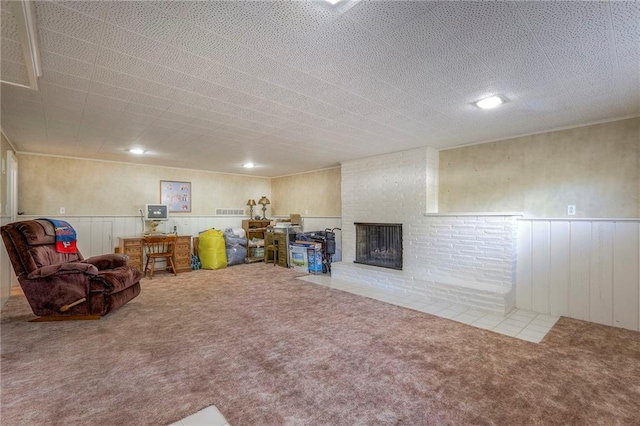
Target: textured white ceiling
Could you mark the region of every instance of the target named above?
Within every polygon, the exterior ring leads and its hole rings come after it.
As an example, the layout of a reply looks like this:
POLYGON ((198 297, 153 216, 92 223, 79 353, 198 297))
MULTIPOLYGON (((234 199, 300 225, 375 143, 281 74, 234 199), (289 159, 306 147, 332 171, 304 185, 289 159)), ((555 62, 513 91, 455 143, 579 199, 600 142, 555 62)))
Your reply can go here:
MULTIPOLYGON (((161 165, 204 170, 274 176, 329 167, 342 161, 423 146, 442 148, 505 138, 640 114, 640 3, 615 1, 497 2, 446 1, 344 1, 336 6, 314 1, 231 1, 213 2, 143 1, 40 1, 35 4, 43 70, 39 92, 2 84, 2 129, 19 151, 161 165), (494 93, 509 101, 497 110, 481 111, 471 103, 494 93), (148 154, 138 158, 125 151, 134 145, 145 148, 148 154), (248 160, 259 165, 251 171, 240 167, 248 160)), ((2 75, 21 70, 6 0, 2 1, 2 75)))

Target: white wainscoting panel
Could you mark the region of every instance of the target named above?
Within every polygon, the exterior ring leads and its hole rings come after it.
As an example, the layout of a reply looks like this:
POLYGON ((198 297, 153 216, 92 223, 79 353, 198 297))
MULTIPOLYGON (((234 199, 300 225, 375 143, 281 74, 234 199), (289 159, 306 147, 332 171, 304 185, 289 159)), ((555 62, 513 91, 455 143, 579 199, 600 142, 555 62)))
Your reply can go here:
POLYGON ((550 222, 532 222, 532 264, 534 267, 532 269, 532 310, 538 312, 549 312, 549 292, 550 284, 549 280, 550 274, 550 222))
MULTIPOLYGON (((85 258, 114 251, 119 243, 118 238, 140 236, 143 231, 143 222, 139 216, 58 216, 54 218, 69 222, 76 230, 79 249, 85 258)), ((211 229, 241 228, 243 217, 233 216, 183 216, 173 215, 169 220, 160 224, 158 228, 159 232, 173 232, 174 228, 179 235, 186 235, 197 236, 201 232, 211 229)), ((26 220, 38 218, 43 216, 22 216, 17 220, 26 220)))
POLYGON ((516 307, 554 315, 560 315, 633 330, 640 330, 640 219, 530 219, 524 218, 518 220, 518 251, 516 281, 516 307))
POLYGON ((548 313, 559 316, 561 312, 569 312, 570 278, 570 249, 570 223, 563 221, 554 221, 550 223, 550 250, 549 283, 553 283, 549 288, 549 309, 548 313))
POLYGON ((613 270, 614 280, 613 288, 614 296, 613 302, 614 310, 614 322, 621 327, 638 330, 639 326, 638 312, 640 308, 640 290, 638 284, 640 280, 640 269, 638 265, 640 237, 640 226, 632 223, 621 223, 616 226, 614 242, 613 270))
MULTIPOLYGON (((143 231, 143 222, 139 216, 57 216, 53 218, 67 221, 76 229, 79 250, 85 258, 111 252, 119 245, 118 238, 140 236, 143 231)), ((199 235, 199 233, 213 228, 217 229, 242 228, 242 220, 248 218, 237 216, 181 216, 174 213, 169 220, 160 224, 158 230, 162 232, 173 232, 174 228, 179 235, 190 235, 194 237, 199 235)), ((337 217, 303 217, 304 231, 321 231, 327 228, 341 227, 341 218, 337 217)), ((338 230, 336 234, 337 252, 334 256, 334 261, 341 260, 341 234, 338 230)), ((41 218, 44 216, 20 216, 17 220, 27 220, 41 218)))
POLYGON ((533 276, 532 271, 532 221, 518 221, 517 250, 516 285, 516 307, 528 310, 532 310, 533 291, 532 290, 532 280, 533 276))
POLYGON ((94 253, 98 254, 109 253, 113 251, 114 245, 112 241, 113 231, 113 218, 107 218, 79 217, 75 218, 62 219, 67 221, 75 228, 77 235, 77 242, 78 248, 85 257, 89 257, 94 255, 94 253))

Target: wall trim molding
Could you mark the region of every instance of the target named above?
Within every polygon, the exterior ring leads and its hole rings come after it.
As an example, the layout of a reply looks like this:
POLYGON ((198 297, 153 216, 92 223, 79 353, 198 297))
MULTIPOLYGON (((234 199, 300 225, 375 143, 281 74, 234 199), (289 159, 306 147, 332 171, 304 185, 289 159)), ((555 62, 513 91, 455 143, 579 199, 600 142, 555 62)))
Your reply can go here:
POLYGON ((525 214, 521 212, 463 212, 441 213, 430 213, 428 212, 423 214, 426 217, 453 217, 476 216, 497 216, 501 217, 508 216, 522 216, 525 214))
POLYGON ((640 114, 632 114, 626 116, 602 120, 585 123, 581 124, 562 127, 548 129, 543 131, 520 134, 506 138, 481 141, 438 149, 441 151, 456 149, 489 143, 507 141, 524 137, 556 132, 557 132, 585 127, 632 119, 636 118, 640 118, 640 114))
POLYGON ((583 221, 587 222, 602 221, 622 222, 627 221, 632 222, 636 222, 640 221, 640 218, 572 218, 544 217, 534 217, 536 218, 528 217, 521 217, 516 220, 529 221, 561 221, 574 222, 583 221))
POLYGON ((248 177, 248 178, 265 179, 272 180, 272 177, 257 175, 253 175, 238 173, 223 172, 200 169, 193 169, 170 166, 166 166, 135 162, 96 159, 84 157, 76 157, 61 155, 45 154, 26 151, 17 151, 16 154, 23 155, 27 155, 44 157, 61 158, 74 160, 91 161, 105 163, 123 164, 127 165, 144 166, 158 168, 178 170, 184 170, 194 172, 199 172, 211 174, 215 174, 248 177))

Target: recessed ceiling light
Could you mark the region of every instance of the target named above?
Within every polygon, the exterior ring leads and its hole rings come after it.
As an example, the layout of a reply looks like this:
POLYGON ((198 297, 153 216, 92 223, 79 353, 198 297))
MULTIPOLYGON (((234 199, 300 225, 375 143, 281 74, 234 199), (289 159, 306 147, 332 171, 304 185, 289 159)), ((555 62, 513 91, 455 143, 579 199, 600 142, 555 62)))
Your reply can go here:
POLYGON ((327 2, 331 4, 331 5, 335 5, 341 1, 343 0, 324 0, 327 2))
POLYGON ((128 150, 130 153, 138 155, 144 154, 146 151, 141 148, 132 148, 128 150))
POLYGON ((251 168, 255 167, 255 164, 251 162, 250 162, 243 164, 243 167, 246 168, 251 168))
POLYGON ((491 109, 496 107, 504 103, 504 101, 501 97, 497 96, 491 96, 491 97, 480 100, 475 103, 476 106, 482 109, 491 109))

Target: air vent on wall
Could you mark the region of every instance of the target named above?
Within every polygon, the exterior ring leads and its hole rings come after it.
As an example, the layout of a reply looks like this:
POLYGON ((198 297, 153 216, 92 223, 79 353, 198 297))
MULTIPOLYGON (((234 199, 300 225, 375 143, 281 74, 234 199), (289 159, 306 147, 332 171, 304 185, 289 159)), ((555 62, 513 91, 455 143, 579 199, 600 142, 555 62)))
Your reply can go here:
POLYGON ((216 208, 215 213, 216 215, 227 216, 242 216, 246 215, 245 210, 241 208, 242 209, 234 208, 216 208))

